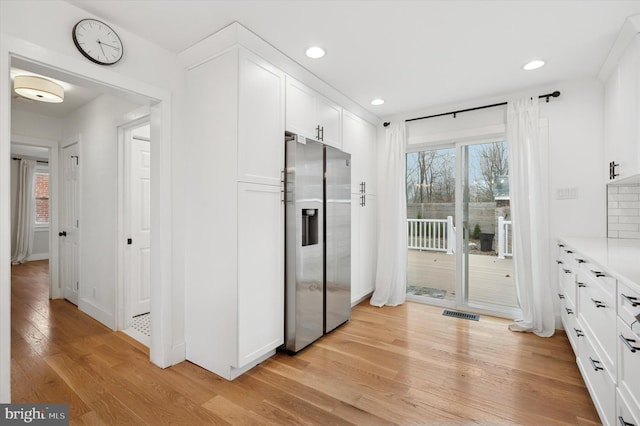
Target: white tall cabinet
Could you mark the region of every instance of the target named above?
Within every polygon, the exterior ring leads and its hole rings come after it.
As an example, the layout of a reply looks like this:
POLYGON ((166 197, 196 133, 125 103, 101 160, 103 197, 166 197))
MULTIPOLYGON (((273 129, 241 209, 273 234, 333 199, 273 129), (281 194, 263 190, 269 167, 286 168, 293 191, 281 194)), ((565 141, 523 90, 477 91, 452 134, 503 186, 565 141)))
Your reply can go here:
POLYGON ((351 185, 352 203, 351 207, 352 217, 351 253, 352 261, 351 284, 351 298, 352 304, 358 303, 375 289, 375 281, 377 246, 376 213, 377 209, 376 190, 376 127, 346 110, 343 110, 343 147, 345 151, 351 154, 351 185))
POLYGON ((190 186, 188 195, 192 206, 199 206, 190 212, 190 232, 187 236, 190 253, 186 260, 187 281, 185 330, 187 345, 187 359, 221 376, 231 380, 272 354, 283 342, 284 320, 284 224, 280 182, 284 159, 283 145, 285 104, 285 73, 239 46, 187 70, 187 99, 193 112, 188 123, 190 134, 190 186))

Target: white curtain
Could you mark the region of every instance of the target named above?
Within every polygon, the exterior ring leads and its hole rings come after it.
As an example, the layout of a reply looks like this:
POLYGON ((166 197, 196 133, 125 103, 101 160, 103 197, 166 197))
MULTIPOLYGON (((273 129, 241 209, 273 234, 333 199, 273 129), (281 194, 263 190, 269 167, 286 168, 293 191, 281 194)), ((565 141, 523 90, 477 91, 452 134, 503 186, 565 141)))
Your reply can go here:
POLYGON ((385 305, 394 306, 404 303, 406 295, 407 246, 406 213, 406 179, 405 170, 406 166, 405 147, 405 122, 393 123, 386 128, 385 144, 378 149, 378 225, 377 230, 378 242, 376 281, 375 290, 370 302, 373 306, 381 306, 385 305))
POLYGON ((12 264, 23 263, 31 254, 34 232, 34 211, 35 207, 34 188, 34 177, 36 165, 36 161, 21 159, 18 168, 16 207, 15 225, 16 233, 16 242, 12 252, 12 264))
POLYGON ((532 332, 539 336, 546 337, 553 336, 555 329, 555 317, 550 280, 550 267, 547 254, 550 246, 548 227, 548 181, 546 147, 541 144, 539 138, 539 115, 538 98, 536 97, 516 100, 508 103, 507 114, 507 137, 509 145, 509 156, 511 208, 513 223, 513 252, 515 281, 518 299, 524 318, 508 326, 510 330, 532 332))

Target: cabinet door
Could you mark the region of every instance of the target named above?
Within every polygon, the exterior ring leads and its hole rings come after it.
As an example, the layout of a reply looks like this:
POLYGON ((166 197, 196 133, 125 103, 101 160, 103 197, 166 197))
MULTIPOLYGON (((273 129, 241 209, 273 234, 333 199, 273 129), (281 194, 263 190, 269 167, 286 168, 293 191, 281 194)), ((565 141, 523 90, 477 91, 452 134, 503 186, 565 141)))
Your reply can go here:
POLYGON ((360 210, 361 194, 352 194, 351 199, 351 300, 352 304, 361 299, 366 294, 363 289, 364 286, 361 283, 360 267, 361 263, 360 258, 360 251, 362 248, 360 242, 360 210))
POLYGON ((239 105, 238 152, 238 181, 276 185, 280 185, 280 174, 284 167, 285 74, 256 56, 245 51, 240 52, 240 77, 239 81, 240 99, 239 105))
POLYGON ((375 126, 365 121, 363 123, 364 140, 362 144, 364 169, 363 172, 363 180, 366 184, 365 187, 368 194, 377 194, 377 130, 375 126))
POLYGON ((316 97, 316 110, 315 108, 317 125, 321 126, 320 137, 321 142, 339 149, 342 149, 342 108, 338 105, 332 102, 318 94, 316 97))
POLYGON ((617 354, 618 386, 623 393, 628 396, 628 402, 631 406, 636 408, 640 415, 640 337, 633 332, 620 318, 617 321, 617 354))
POLYGON ((238 183, 238 344, 237 363, 234 367, 242 367, 279 346, 284 342, 284 220, 280 186, 238 183))
POLYGON ((640 121, 638 117, 640 110, 640 35, 636 35, 623 54, 617 66, 607 81, 605 87, 605 142, 607 162, 614 161, 620 165, 616 167, 617 181, 640 173, 640 121))
MULTIPOLYGON (((364 179, 365 160, 365 154, 363 150, 364 128, 362 120, 353 114, 345 110, 343 114, 343 150, 351 154, 351 192, 355 194, 360 192, 360 186, 364 179)), ((354 203, 353 206, 358 205, 354 203)))
POLYGON ((377 265, 377 201, 375 196, 370 194, 365 194, 365 204, 360 211, 361 215, 360 224, 360 242, 361 246, 360 259, 360 277, 364 294, 372 292, 375 288, 375 280, 377 265))
POLYGON ((308 138, 317 139, 316 127, 317 125, 315 117, 315 92, 311 89, 299 82, 287 76, 286 83, 286 130, 308 138))

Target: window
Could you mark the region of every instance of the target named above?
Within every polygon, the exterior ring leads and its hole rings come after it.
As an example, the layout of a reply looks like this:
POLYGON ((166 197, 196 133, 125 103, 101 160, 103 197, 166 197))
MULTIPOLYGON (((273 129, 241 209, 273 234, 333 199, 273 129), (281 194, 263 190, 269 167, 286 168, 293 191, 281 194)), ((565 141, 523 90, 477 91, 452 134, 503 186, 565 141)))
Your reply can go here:
POLYGON ((47 170, 37 169, 35 173, 34 180, 35 210, 35 226, 49 226, 49 174, 47 170))

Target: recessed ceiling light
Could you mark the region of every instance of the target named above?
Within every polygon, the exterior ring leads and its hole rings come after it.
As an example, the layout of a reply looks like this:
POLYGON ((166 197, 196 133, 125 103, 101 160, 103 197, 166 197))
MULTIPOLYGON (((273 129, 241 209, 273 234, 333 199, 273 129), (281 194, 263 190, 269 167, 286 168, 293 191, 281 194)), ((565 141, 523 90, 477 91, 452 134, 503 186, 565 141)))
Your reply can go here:
POLYGON ((325 54, 325 51, 321 48, 317 46, 314 46, 307 49, 306 54, 309 58, 316 59, 322 58, 325 54))
POLYGON ((380 98, 375 98, 377 99, 373 99, 371 102, 372 105, 377 106, 384 104, 385 101, 384 100, 380 98))
POLYGON ((545 65, 545 61, 544 60, 536 59, 538 60, 533 60, 525 64, 523 67, 524 70, 534 70, 540 68, 545 65))

